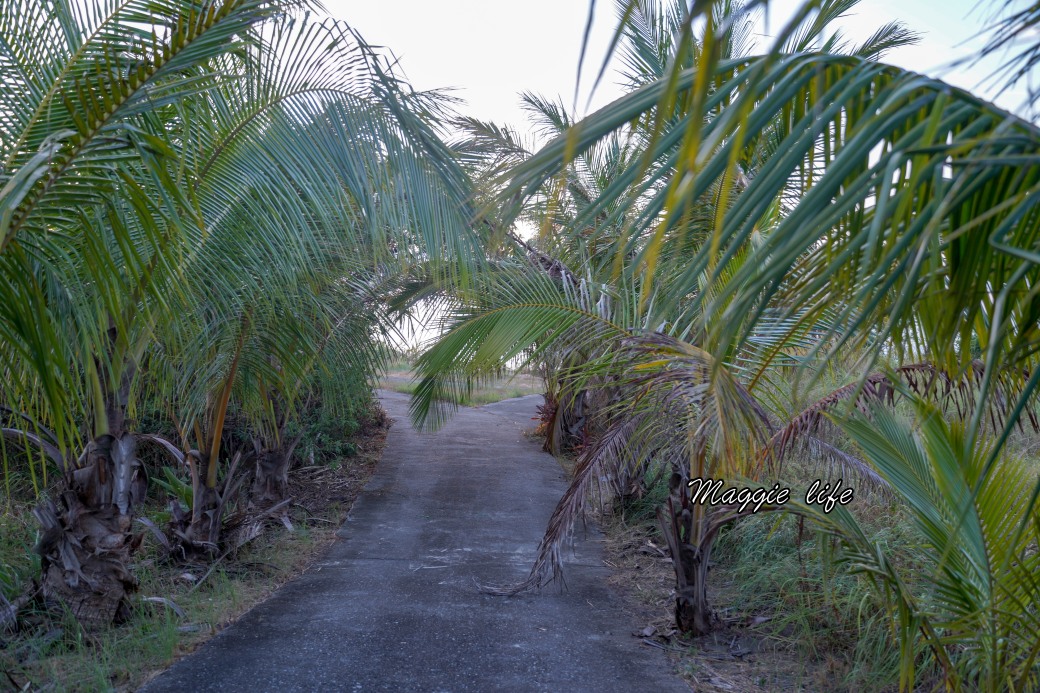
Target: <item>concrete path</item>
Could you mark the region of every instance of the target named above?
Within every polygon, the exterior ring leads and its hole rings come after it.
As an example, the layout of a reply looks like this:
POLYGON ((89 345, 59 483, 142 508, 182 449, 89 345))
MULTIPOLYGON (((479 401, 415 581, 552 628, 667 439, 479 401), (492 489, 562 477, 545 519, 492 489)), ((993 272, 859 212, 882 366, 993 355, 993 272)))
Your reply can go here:
POLYGON ((147 686, 146 691, 620 691, 690 691, 675 675, 662 652, 645 646, 630 634, 636 628, 608 588, 596 536, 580 542, 565 569, 567 588, 509 598, 481 594, 476 585, 514 583, 526 576, 548 519, 567 482, 558 464, 521 433, 532 425, 539 396, 522 397, 475 409, 463 409, 436 435, 417 434, 408 423, 406 395, 380 391, 380 399, 394 421, 378 470, 355 504, 336 542, 323 560, 147 686))

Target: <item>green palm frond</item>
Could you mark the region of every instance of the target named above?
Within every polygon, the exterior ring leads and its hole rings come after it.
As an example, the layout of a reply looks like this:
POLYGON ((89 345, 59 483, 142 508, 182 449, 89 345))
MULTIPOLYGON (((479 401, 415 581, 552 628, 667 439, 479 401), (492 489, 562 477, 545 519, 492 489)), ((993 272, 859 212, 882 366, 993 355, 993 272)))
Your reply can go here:
MULTIPOLYGON (((4 368, 3 402, 53 428, 62 449, 78 447, 82 422, 93 420, 90 436, 105 432, 104 404, 130 380, 131 397, 153 396, 191 428, 221 392, 257 426, 271 429, 270 408, 260 392, 272 388, 287 398, 285 411, 332 367, 347 365, 367 373, 380 361, 371 330, 381 320, 376 300, 366 292, 386 274, 420 266, 440 279, 466 276, 480 246, 470 224, 469 180, 437 136, 447 104, 435 94, 416 93, 346 24, 291 12, 299 3, 229 2, 55 2, 55 12, 32 14, 43 4, 28 0, 0 11, 0 69, 6 70, 0 105, 4 166, 0 171, 0 209, 5 225, 0 280, 5 299, 0 319, 4 368), (21 25, 16 19, 23 10, 40 22, 21 25), (57 32, 64 36, 45 47, 39 42, 57 32), (32 55, 41 58, 41 67, 28 67, 32 55)), ((337 385, 326 377, 323 389, 335 407, 337 385)))
MULTIPOLYGON (((700 129, 691 115, 658 135, 659 170, 672 182, 653 197, 628 228, 624 251, 637 254, 634 270, 677 277, 668 295, 692 295, 705 271, 712 282, 756 232, 764 238, 721 293, 692 296, 700 314, 715 317, 705 328, 718 344, 735 344, 746 338, 767 306, 797 307, 809 320, 833 311, 833 330, 840 342, 866 339, 869 325, 883 325, 881 336, 890 336, 901 355, 934 357, 952 371, 961 363, 953 351, 976 334, 991 361, 1000 355, 1029 362, 1037 347, 1031 296, 1038 217, 1031 194, 1036 184, 1037 129, 963 92, 928 78, 856 58, 804 54, 719 63, 716 88, 704 103, 706 111, 721 110, 700 129), (758 132, 781 118, 784 146, 766 162, 727 208, 700 249, 691 255, 676 253, 685 220, 716 184, 732 176, 730 165, 758 132), (804 194, 768 230, 759 226, 776 199, 788 196, 792 183, 804 194), (994 295, 981 285, 988 282, 1003 288, 994 295), (692 131, 700 130, 693 150, 692 131)), ((515 170, 507 194, 525 194, 536 189, 568 150, 579 153, 656 105, 672 85, 657 81, 590 116, 574 133, 555 141, 515 170)), ((615 201, 619 189, 641 179, 644 165, 633 165, 574 222, 579 227, 615 201)), ((681 72, 674 87, 681 93, 695 86, 697 72, 681 72)))
POLYGON ((0 143, 0 289, 6 297, 3 330, 9 365, 2 384, 4 400, 49 422, 64 450, 76 445, 80 432, 75 421, 98 410, 97 393, 105 388, 101 381, 121 378, 104 346, 110 326, 125 333, 125 304, 142 300, 153 272, 172 257, 185 227, 195 224, 182 190, 168 173, 180 150, 178 129, 157 120, 157 111, 168 109, 173 94, 193 94, 210 86, 213 78, 206 65, 214 57, 245 44, 251 27, 275 11, 268 2, 37 2, 6 3, 0 11, 0 143), (90 298, 77 291, 85 282, 97 290, 90 298))
POLYGON ((529 576, 519 584, 490 591, 502 594, 512 594, 546 585, 562 576, 562 548, 596 490, 601 499, 623 496, 632 482, 651 471, 678 476, 681 488, 691 478, 737 478, 755 476, 755 451, 765 444, 772 430, 766 412, 725 368, 716 367, 709 352, 663 334, 642 334, 624 338, 609 358, 601 360, 600 372, 607 376, 603 382, 622 393, 608 406, 606 427, 578 456, 571 484, 553 512, 529 576))
POLYGON ((4 82, 11 87, 3 133, 3 194, 0 198, 0 253, 24 230, 30 237, 54 229, 70 209, 105 200, 119 179, 102 173, 110 167, 116 170, 126 158, 148 162, 152 148, 165 155, 172 153, 164 137, 142 129, 135 119, 163 103, 163 93, 195 89, 199 67, 214 57, 234 49, 252 25, 270 15, 276 7, 262 0, 229 0, 225 2, 97 2, 91 3, 55 2, 52 10, 42 3, 26 1, 6 4, 0 23, 5 45, 4 82))
POLYGON ((629 335, 628 329, 614 321, 608 296, 589 283, 572 277, 557 280, 538 269, 506 268, 502 272, 483 276, 479 284, 462 296, 463 300, 446 318, 446 334, 419 358, 415 367, 420 379, 411 404, 412 418, 418 425, 435 427, 441 424, 453 403, 461 400, 475 383, 499 373, 512 359, 533 360, 555 345, 566 343, 569 350, 587 348, 591 351, 629 335))
MULTIPOLYGON (((1040 60, 1040 42, 1035 40, 1035 33, 1040 22, 1040 7, 1034 2, 1018 2, 1014 0, 1004 0, 994 4, 999 7, 988 20, 991 34, 985 46, 975 60, 979 60, 993 55, 1003 53, 1001 66, 992 76, 1000 78, 1004 85, 1003 90, 1009 89, 1031 74, 1040 60)), ((1035 104, 1039 94, 1030 82, 1028 97, 1031 106, 1035 104)))
POLYGON ((948 685, 993 690, 1031 690, 1040 676, 1037 665, 1040 622, 1035 607, 1040 595, 1036 549, 1038 512, 1027 502, 1034 482, 1025 466, 1017 460, 1003 456, 994 468, 989 466, 990 450, 979 444, 963 425, 946 423, 937 409, 920 401, 915 405, 920 426, 917 430, 884 409, 872 410, 872 422, 858 416, 840 423, 908 509, 924 544, 918 558, 924 562, 924 590, 913 589, 882 548, 866 537, 854 516, 841 506, 828 514, 800 507, 843 543, 840 557, 852 570, 868 575, 895 616, 902 655, 901 688, 910 690, 914 682, 915 660, 925 646, 942 666, 948 685))

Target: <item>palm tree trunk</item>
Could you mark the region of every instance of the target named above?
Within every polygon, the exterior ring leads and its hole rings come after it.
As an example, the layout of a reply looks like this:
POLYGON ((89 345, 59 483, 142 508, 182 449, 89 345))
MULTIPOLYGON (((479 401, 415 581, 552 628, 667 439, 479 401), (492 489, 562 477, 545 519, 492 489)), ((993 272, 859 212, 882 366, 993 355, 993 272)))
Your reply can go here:
MULTIPOLYGON (((41 557, 42 576, 39 591, 44 601, 64 603, 81 624, 90 629, 104 627, 124 620, 129 613, 128 595, 137 589, 137 581, 128 568, 131 555, 141 543, 141 536, 132 534, 133 508, 144 500, 147 490, 147 475, 137 456, 136 437, 125 430, 125 414, 135 367, 133 362, 121 363, 117 357, 107 360, 122 370, 111 379, 99 360, 94 361, 102 396, 97 405, 103 413, 102 423, 77 464, 65 464, 66 488, 57 504, 47 500, 33 511, 41 525, 41 538, 35 549, 41 557)), ((109 332, 110 358, 115 351, 117 335, 113 327, 109 332)))
POLYGON ((691 503, 688 493, 683 492, 686 487, 680 474, 673 474, 670 496, 667 503, 658 509, 658 519, 671 554, 676 577, 676 593, 675 616, 677 628, 682 632, 698 636, 712 632, 717 619, 708 601, 708 575, 711 546, 711 541, 703 541, 704 518, 702 506, 691 503))
POLYGON ((40 594, 45 603, 64 604, 82 626, 90 630, 97 630, 125 620, 130 613, 129 594, 137 590, 138 582, 128 568, 130 557, 140 544, 141 535, 131 535, 131 518, 112 505, 91 508, 84 504, 79 493, 69 489, 61 495, 58 505, 48 499, 32 511, 40 524, 41 536, 35 550, 41 557, 42 578, 40 584, 40 594))
POLYGON ((252 493, 252 503, 261 506, 276 503, 285 498, 288 486, 288 468, 290 458, 280 449, 263 451, 257 458, 254 482, 252 493))
POLYGON ((288 473, 295 449, 303 435, 299 435, 292 440, 272 448, 264 448, 258 440, 254 440, 257 451, 256 465, 250 505, 261 508, 267 508, 285 500, 288 493, 288 473))
POLYGON ((177 543, 182 559, 199 554, 211 556, 216 554, 220 537, 220 527, 222 518, 221 497, 214 485, 210 485, 209 480, 216 475, 211 474, 211 465, 217 465, 217 460, 204 453, 192 449, 186 456, 192 479, 192 505, 189 513, 182 511, 176 502, 173 503, 171 523, 175 536, 181 538, 177 543))
POLYGON ((190 554, 216 555, 219 545, 224 509, 237 487, 231 487, 240 456, 236 454, 222 485, 218 490, 220 456, 231 393, 248 331, 250 314, 248 310, 243 316, 238 342, 229 370, 215 395, 208 398, 205 431, 196 421, 196 433, 201 450, 190 450, 186 456, 192 478, 193 499, 190 516, 174 505, 172 509, 171 526, 180 539, 178 546, 184 557, 190 554))
POLYGON ((123 621, 129 614, 129 594, 137 590, 137 581, 128 568, 131 556, 141 542, 141 536, 132 534, 133 508, 146 497, 147 478, 136 456, 136 439, 124 431, 118 435, 104 434, 91 441, 86 448, 86 464, 72 472, 71 485, 61 496, 57 505, 48 499, 33 511, 41 526, 41 538, 35 550, 41 557, 42 574, 40 592, 44 600, 65 604, 81 624, 91 630, 123 621))

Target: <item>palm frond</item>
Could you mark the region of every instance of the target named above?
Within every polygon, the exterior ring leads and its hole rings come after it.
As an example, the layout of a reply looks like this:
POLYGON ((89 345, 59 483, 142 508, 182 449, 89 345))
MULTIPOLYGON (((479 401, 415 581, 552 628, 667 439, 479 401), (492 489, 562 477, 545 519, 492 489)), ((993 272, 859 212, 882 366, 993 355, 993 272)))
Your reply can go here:
POLYGON ((1038 677, 1036 636, 1040 631, 1035 605, 1040 595, 1040 583, 1035 576, 1037 557, 1030 544, 1036 538, 1020 532, 1025 514, 1035 513, 1027 500, 1033 482, 1021 463, 1004 457, 990 473, 989 453, 963 426, 947 424, 934 406, 918 400, 916 406, 920 428, 915 430, 885 409, 873 409, 871 421, 859 416, 841 423, 907 508, 927 550, 922 554, 929 591, 915 596, 881 547, 868 539, 852 514, 837 506, 829 515, 811 508, 799 508, 842 542, 841 558, 852 570, 869 576, 896 617, 901 653, 901 689, 913 688, 915 663, 922 647, 927 647, 941 664, 948 685, 994 690, 1007 686, 1022 690, 1034 686, 1038 677))

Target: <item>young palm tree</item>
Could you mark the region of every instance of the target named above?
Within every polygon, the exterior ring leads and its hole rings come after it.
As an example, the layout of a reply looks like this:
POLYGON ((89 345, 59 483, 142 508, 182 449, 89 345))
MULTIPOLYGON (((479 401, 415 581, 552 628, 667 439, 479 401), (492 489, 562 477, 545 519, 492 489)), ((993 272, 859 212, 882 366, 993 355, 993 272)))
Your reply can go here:
POLYGON ((842 545, 835 557, 852 571, 867 576, 890 612, 901 652, 900 688, 912 690, 923 650, 930 654, 948 690, 1035 690, 1040 679, 1036 658, 1040 655, 1040 578, 1036 543, 1040 536, 1040 524, 1029 500, 1035 481, 1025 462, 1001 455, 993 463, 992 446, 969 434, 964 424, 949 424, 935 406, 918 400, 914 426, 883 409, 875 409, 870 420, 860 415, 842 423, 842 428, 854 439, 906 509, 921 539, 918 570, 927 577, 929 589, 912 591, 908 574, 893 561, 887 549, 865 534, 855 517, 842 505, 825 514, 819 507, 799 507, 795 510, 811 518, 842 545))
MULTIPOLYGON (((691 371, 682 381, 689 390, 734 371, 752 392, 778 367, 853 351, 863 352, 862 379, 828 403, 860 401, 857 392, 894 390, 899 378, 868 375, 877 360, 931 362, 918 368, 922 394, 936 398, 935 383, 972 383, 962 433, 936 433, 931 413, 918 413, 931 429, 923 442, 889 424, 879 435, 849 428, 876 468, 873 473, 909 504, 926 534, 938 599, 924 606, 912 602, 884 551, 868 540, 849 514, 801 508, 847 544, 846 560, 874 577, 896 616, 903 653, 903 687, 914 686, 913 666, 921 640, 932 650, 949 684, 1027 690, 1035 686, 1036 589, 1033 541, 1040 487, 1000 457, 1003 441, 1036 397, 1038 230, 1038 133, 1036 126, 944 83, 866 59, 810 50, 789 55, 784 45, 807 45, 797 37, 819 3, 806 4, 766 55, 731 60, 723 55, 727 23, 718 3, 696 3, 696 14, 683 10, 676 55, 698 50, 695 65, 674 62, 655 80, 578 123, 545 148, 511 170, 503 183, 503 201, 536 200, 563 179, 581 157, 634 123, 648 123, 647 150, 558 232, 574 239, 601 226, 614 245, 613 281, 640 294, 634 304, 661 312, 660 330, 692 340, 680 349, 655 336, 662 349, 646 365, 647 373, 691 371), (707 19, 700 52, 687 29, 694 18, 707 19), (988 425, 997 438, 991 446, 976 447, 988 425), (999 483, 1002 468, 1016 481, 1005 493, 999 483), (691 221, 707 217, 699 235, 691 234, 691 221), (984 642, 967 644, 977 630, 984 642)), ((428 380, 413 409, 421 417, 441 375, 464 380, 492 368, 496 354, 543 353, 551 343, 581 343, 580 325, 595 328, 587 342, 601 345, 608 329, 623 339, 624 325, 606 321, 560 286, 554 295, 543 281, 538 294, 480 293, 481 300, 420 364, 428 380)), ((600 450, 583 454, 578 469, 585 473, 600 454, 643 465, 657 450, 650 421, 629 416, 600 439, 600 450), (652 435, 633 437, 641 424, 652 435)), ((696 533, 679 496, 665 525, 677 561, 735 512, 725 506, 696 533)), ((539 565, 546 567, 585 497, 576 483, 552 518, 539 565)), ((644 387, 649 415, 671 412, 655 393, 696 410, 700 400, 644 387)), ((1001 26, 1001 37, 1019 36, 1037 14, 1026 10, 1001 26)), ((698 444, 686 449, 691 475, 699 472, 698 444)), ((795 430, 827 407, 823 402, 792 422, 795 430)), ((767 442, 766 451, 793 434, 787 426, 767 442)), ((1025 65, 1037 51, 1032 41, 1021 54, 1025 65)), ((689 618, 688 629, 704 628, 706 619, 689 618)), ((690 582, 679 575, 680 603, 690 582)), ((692 417, 694 433, 711 419, 692 417)), ((637 3, 623 3, 626 16, 636 13, 637 3)))
MULTIPOLYGON (((524 352, 539 358, 553 353, 566 383, 551 423, 570 432, 578 425, 603 437, 586 445, 579 463, 579 473, 552 520, 537 564, 522 588, 540 584, 558 572, 558 548, 598 471, 610 467, 618 493, 649 464, 674 467, 682 487, 688 479, 722 473, 754 476, 762 466, 755 450, 769 438, 769 420, 751 395, 767 367, 792 361, 791 353, 833 344, 834 313, 794 311, 760 291, 744 292, 771 225, 783 222, 785 187, 767 201, 753 234, 726 248, 717 248, 712 235, 781 151, 776 145, 788 126, 778 113, 764 118, 736 155, 722 142, 712 146, 716 176, 691 204, 674 213, 669 209, 690 123, 725 120, 724 95, 706 109, 689 98, 694 83, 678 82, 683 91, 670 92, 675 72, 685 77, 700 69, 712 50, 734 65, 747 64, 745 13, 730 3, 716 3, 699 43, 686 39, 686 8, 638 3, 622 7, 626 78, 638 88, 628 97, 574 126, 563 107, 528 96, 528 101, 560 135, 554 142, 508 171, 501 196, 504 200, 528 199, 552 213, 537 242, 552 261, 500 276, 482 285, 446 337, 419 360, 419 371, 424 377, 412 406, 417 420, 429 417, 436 397, 451 396, 453 388, 524 352), (641 109, 588 137, 586 126, 633 99, 641 109), (742 330, 739 340, 720 333, 717 317, 749 294, 755 301, 727 317, 729 330, 742 330), (604 382, 612 385, 596 406, 587 395, 591 384, 602 394, 604 382), (690 269, 701 256, 714 257, 713 263, 694 272, 690 269), (589 423, 599 417, 598 430, 589 423)), ((713 528, 702 508, 685 506, 663 524, 674 545, 700 546, 699 554, 673 551, 680 591, 677 618, 681 629, 702 633, 712 627, 705 580, 713 528)), ((871 60, 884 49, 913 39, 900 25, 888 25, 862 47, 844 46, 835 34, 825 46, 871 60)), ((789 47, 800 50, 820 38, 828 22, 848 10, 851 3, 826 3, 818 19, 801 23, 789 47)))
POLYGON ((0 8, 0 293, 0 347, 3 351, 4 454, 18 446, 42 462, 29 469, 44 474, 52 462, 68 477, 60 502, 41 505, 44 596, 64 599, 84 621, 106 623, 125 612, 125 591, 134 587, 124 561, 135 545, 130 523, 145 480, 135 449, 141 440, 156 441, 179 460, 186 455, 170 442, 130 432, 128 422, 141 388, 166 385, 166 397, 185 404, 182 420, 203 430, 198 462, 203 466, 199 514, 220 525, 216 489, 223 426, 233 393, 260 379, 277 388, 291 411, 299 379, 344 357, 316 344, 331 337, 336 325, 362 331, 334 342, 345 350, 369 344, 367 324, 329 313, 358 306, 335 287, 340 280, 362 284, 389 265, 405 268, 422 261, 444 275, 465 265, 475 239, 466 231, 465 180, 440 143, 433 123, 440 105, 434 96, 412 93, 347 26, 296 12, 300 3, 247 0, 90 2, 24 0, 0 8), (192 356, 211 366, 205 381, 148 378, 164 360, 192 366, 177 347, 201 347, 192 356), (307 341, 293 342, 290 330, 305 325, 307 341))
POLYGON ((125 432, 126 399, 150 313, 153 275, 175 256, 186 226, 198 222, 170 163, 183 143, 181 127, 166 127, 154 116, 180 94, 196 92, 214 78, 203 69, 209 57, 240 46, 250 27, 276 10, 270 3, 233 1, 222 3, 6 3, 0 13, 0 32, 3 36, 0 167, 0 278, 5 308, 2 331, 4 354, 3 402, 37 432, 33 439, 9 429, 4 436, 35 449, 45 427, 52 431, 44 448, 68 478, 60 509, 48 502, 37 511, 44 529, 40 545, 45 573, 44 594, 69 599, 73 609, 84 621, 102 623, 119 617, 125 608, 123 593, 134 584, 123 564, 130 549, 129 514, 134 496, 135 438, 125 432), (82 455, 77 455, 80 421, 92 421, 82 455), (131 328, 126 319, 144 303, 143 318, 131 328))
MULTIPOLYGON (((846 560, 875 578, 894 612, 903 653, 903 687, 914 686, 913 665, 922 641, 931 649, 949 684, 1022 690, 1034 687, 1036 587, 1031 547, 1040 483, 1025 481, 1003 492, 998 470, 1007 468, 999 453, 1010 429, 1035 399, 1037 338, 1036 286, 1040 218, 1035 205, 1040 162, 1036 127, 954 87, 890 66, 824 51, 784 52, 821 3, 808 3, 781 33, 775 50, 761 56, 730 60, 722 54, 727 23, 717 3, 694 5, 707 27, 694 66, 672 62, 662 76, 579 123, 509 173, 502 199, 522 201, 539 195, 580 156, 634 122, 650 122, 647 151, 563 230, 574 237, 605 213, 605 234, 618 235, 610 222, 626 218, 614 257, 622 279, 665 316, 663 331, 683 325, 717 379, 733 368, 752 392, 779 365, 840 353, 851 345, 866 353, 862 381, 837 399, 858 402, 855 393, 880 384, 867 375, 876 359, 931 361, 929 382, 972 383, 972 405, 961 433, 935 435, 933 418, 925 443, 917 443, 891 426, 873 436, 852 425, 850 432, 897 495, 917 513, 928 542, 938 600, 923 605, 912 602, 887 557, 843 511, 828 516, 803 507, 846 544, 846 560), (989 420, 998 437, 992 447, 975 448, 989 420), (689 226, 707 208, 714 211, 698 237, 689 226), (981 643, 963 648, 975 632, 985 633, 981 643), (969 344, 978 344, 983 360, 976 364, 969 344), (914 447, 930 450, 923 465, 914 447), (898 451, 881 442, 901 440, 898 451), (673 118, 677 102, 687 110, 673 118)), ((522 346, 572 338, 543 310, 524 327, 498 328, 505 305, 460 323, 423 365, 432 382, 443 365, 464 377, 474 354, 489 364, 496 343, 517 354, 522 346)), ((714 518, 694 532, 683 497, 674 499, 670 545, 677 561, 719 526, 714 518)), ((552 519, 549 536, 559 536, 583 498, 574 486, 552 519)), ((682 371, 693 349, 667 347, 649 369, 682 371)), ((619 458, 633 449, 621 424, 601 444, 619 458)), ((695 17, 684 8, 676 55, 695 49, 688 28, 695 17)), ((1012 29, 1003 24, 1001 36, 1017 36, 1036 16, 1023 11, 1012 29)), ((691 445, 688 466, 697 471, 699 445, 691 445)), ((695 388, 703 371, 694 368, 686 387, 695 388)), ((688 581, 679 575, 680 607, 688 581)), ((691 629, 703 628, 705 619, 689 618, 691 629)), ((516 302, 518 320, 532 307, 516 302)), ((646 444, 632 455, 657 452, 646 444)), ((722 506, 718 522, 735 512, 722 506)), ((546 541, 542 558, 556 546, 546 541)))

